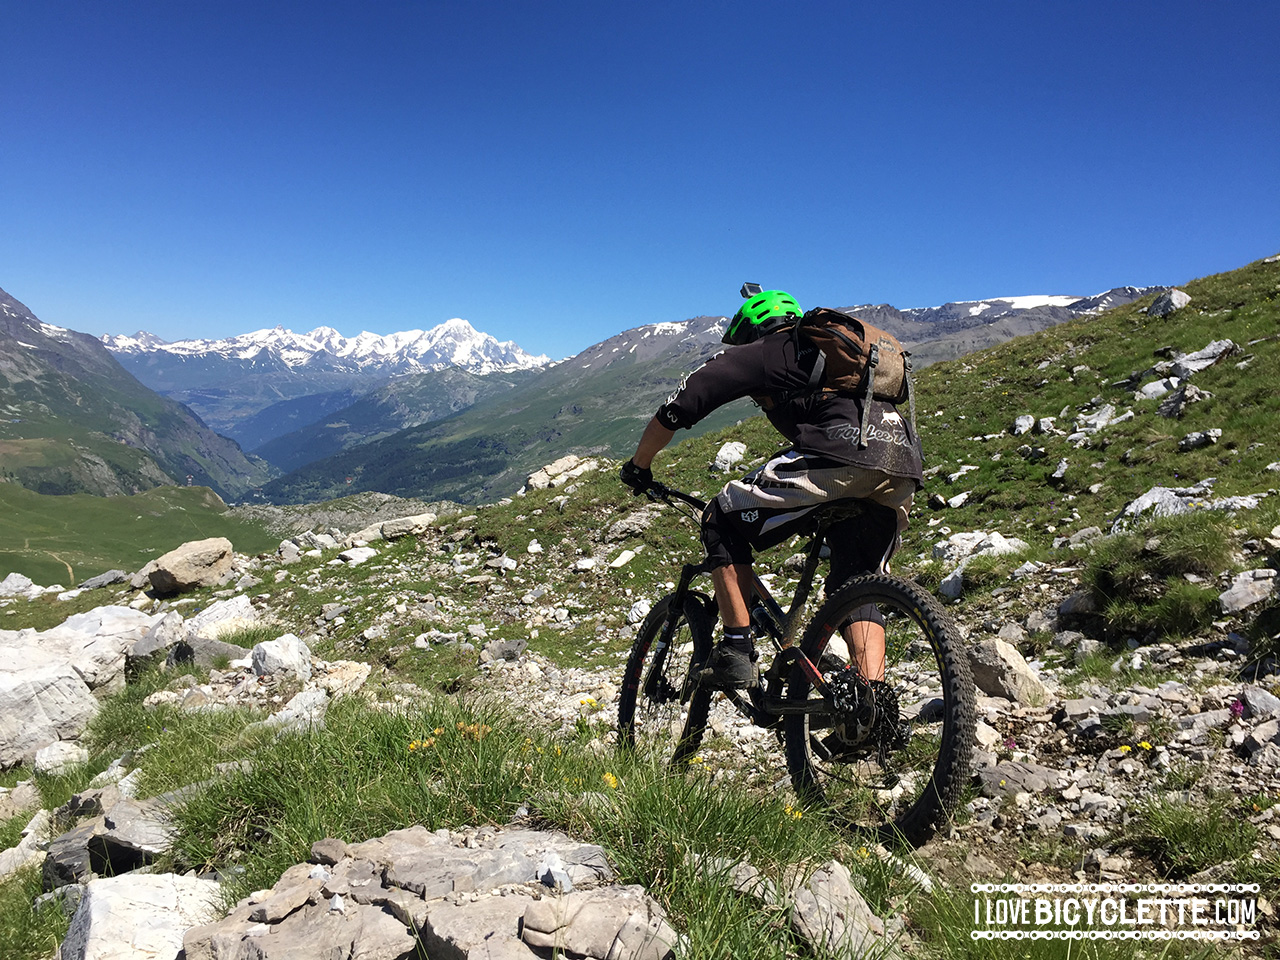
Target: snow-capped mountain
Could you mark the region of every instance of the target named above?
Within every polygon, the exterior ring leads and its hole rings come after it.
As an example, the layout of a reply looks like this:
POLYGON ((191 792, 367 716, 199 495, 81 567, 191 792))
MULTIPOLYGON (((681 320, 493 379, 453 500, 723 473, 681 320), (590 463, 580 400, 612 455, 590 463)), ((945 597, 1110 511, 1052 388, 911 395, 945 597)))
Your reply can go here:
POLYGON ((455 366, 476 374, 538 368, 550 362, 547 356, 532 356, 511 341, 504 342, 474 329, 465 319, 453 319, 427 330, 413 330, 382 335, 365 332, 349 339, 330 327, 319 327, 303 335, 279 326, 219 340, 196 339, 167 342, 144 331, 131 336, 103 336, 103 344, 118 357, 163 353, 189 358, 217 356, 226 359, 297 368, 302 366, 383 375, 426 372, 455 366))
POLYGON ((122 365, 150 388, 190 406, 206 423, 250 449, 340 409, 397 377, 459 373, 483 377, 504 377, 542 368, 550 362, 546 356, 532 356, 512 342, 500 342, 458 318, 432 328, 381 335, 365 332, 350 338, 327 326, 299 334, 279 326, 223 339, 188 339, 169 343, 149 333, 102 337, 102 343, 122 365))
MULTIPOLYGON (((1093 314, 1125 304, 1159 288, 1131 286, 1116 288, 1088 297, 1069 295, 1026 295, 988 298, 983 300, 950 302, 934 307, 895 308, 885 304, 865 304, 841 309, 880 325, 889 317, 908 326, 922 325, 918 335, 909 335, 903 339, 929 339, 936 336, 948 325, 960 328, 991 324, 1004 318, 1032 314, 1059 321, 1086 314, 1093 314)), ((901 339, 903 333, 895 332, 901 339)))

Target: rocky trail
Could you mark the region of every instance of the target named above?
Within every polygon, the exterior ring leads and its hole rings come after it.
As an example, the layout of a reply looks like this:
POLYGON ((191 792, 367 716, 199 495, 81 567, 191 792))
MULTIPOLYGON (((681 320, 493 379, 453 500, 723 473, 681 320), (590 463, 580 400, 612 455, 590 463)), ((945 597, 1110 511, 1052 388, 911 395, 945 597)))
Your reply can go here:
MULTIPOLYGON (((482 692, 543 729, 572 731, 591 724, 602 750, 612 749, 620 677, 629 638, 662 588, 676 552, 664 551, 660 508, 600 500, 601 464, 566 457, 532 476, 526 495, 490 508, 383 518, 345 534, 334 528, 295 533, 271 556, 237 556, 225 540, 191 543, 136 573, 116 572, 72 590, 37 586, 14 574, 0 584, 0 621, 27 603, 97 604, 46 630, 0 630, 0 764, 55 774, 89 758, 77 740, 102 700, 147 666, 167 663, 176 679, 148 700, 192 711, 257 708, 271 728, 307 730, 338 696, 364 696, 390 710, 427 694, 402 668, 447 657, 471 664, 457 696, 482 692), (560 532, 554 518, 585 499, 597 522, 572 536, 560 532), (226 642, 256 636, 251 648, 226 642), (505 510, 496 528, 485 514, 505 510)), ((971 794, 956 821, 902 865, 928 884, 1155 881, 1177 869, 1188 883, 1237 880, 1238 853, 1190 869, 1152 847, 1144 827, 1151 798, 1171 791, 1249 828, 1247 854, 1264 875, 1280 861, 1280 691, 1273 661, 1255 658, 1240 626, 1273 592, 1280 528, 1240 549, 1257 560, 1248 571, 1220 574, 1221 616, 1209 632, 1180 642, 1102 636, 1076 558, 1108 535, 1098 528, 1064 539, 1055 562, 1021 561, 995 589, 974 591, 965 584, 982 557, 1023 556, 1028 545, 991 531, 944 533, 943 512, 930 519, 943 594, 968 643, 979 695, 978 752, 971 794)), ((417 825, 352 844, 318 837, 311 859, 221 917, 215 877, 148 873, 170 836, 166 810, 182 796, 139 797, 132 757, 126 754, 59 810, 37 810, 40 795, 30 780, 0 791, 0 819, 30 818, 18 845, 0 854, 0 878, 37 864, 49 893, 74 917, 61 956, 210 957, 411 956, 416 929, 429 957, 534 957, 554 948, 596 958, 667 957, 680 941, 661 906, 638 887, 618 885, 603 849, 517 823, 431 832, 417 825)), ((848 948, 901 929, 901 918, 875 916, 852 883, 848 866, 834 861, 802 877, 765 884, 746 863, 733 864, 743 893, 786 905, 792 928, 811 944, 848 948)), ((750 725, 720 702, 699 765, 712 777, 762 790, 788 789, 781 749, 770 733, 750 725)), ((1210 486, 1152 493, 1152 502, 1212 505, 1210 486)), ((1274 877, 1258 904, 1260 928, 1274 929, 1274 877)))

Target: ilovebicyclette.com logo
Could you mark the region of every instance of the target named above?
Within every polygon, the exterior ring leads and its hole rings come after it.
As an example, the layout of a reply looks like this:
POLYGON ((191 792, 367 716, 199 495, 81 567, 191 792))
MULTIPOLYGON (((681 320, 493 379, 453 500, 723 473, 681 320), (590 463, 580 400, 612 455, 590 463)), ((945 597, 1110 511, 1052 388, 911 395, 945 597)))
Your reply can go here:
POLYGON ((1256 928, 1258 884, 1135 884, 1081 883, 1077 884, 973 884, 972 939, 1047 939, 1206 940, 1227 941, 1260 939, 1256 928))

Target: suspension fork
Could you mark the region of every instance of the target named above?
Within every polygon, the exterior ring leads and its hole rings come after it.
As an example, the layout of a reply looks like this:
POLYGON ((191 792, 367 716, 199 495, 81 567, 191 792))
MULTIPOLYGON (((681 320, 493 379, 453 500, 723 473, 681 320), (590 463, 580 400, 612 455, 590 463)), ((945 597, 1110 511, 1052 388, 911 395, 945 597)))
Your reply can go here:
MULTIPOLYGON (((661 631, 655 639, 649 667, 644 680, 643 687, 645 696, 650 699, 655 699, 658 692, 658 685, 664 676, 663 669, 668 650, 672 642, 676 624, 683 614, 685 604, 689 596, 691 584, 695 577, 706 572, 706 560, 698 564, 684 564, 677 585, 671 596, 671 603, 661 631)), ((679 693, 679 702, 684 702, 688 697, 689 678, 685 677, 685 686, 679 693)))

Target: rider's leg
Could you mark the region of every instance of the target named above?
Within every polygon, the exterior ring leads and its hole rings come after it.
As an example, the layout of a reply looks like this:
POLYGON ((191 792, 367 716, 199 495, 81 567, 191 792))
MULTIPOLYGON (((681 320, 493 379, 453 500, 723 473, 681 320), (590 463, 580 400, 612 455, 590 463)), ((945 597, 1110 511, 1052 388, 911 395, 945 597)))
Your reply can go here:
POLYGON ((747 597, 750 591, 752 568, 750 564, 730 564, 714 569, 711 573, 714 586, 714 592, 722 623, 725 628, 744 628, 750 625, 747 597))
MULTIPOLYGON (((874 618, 870 616, 861 618, 857 617, 842 627, 841 632, 848 647, 851 663, 856 667, 863 677, 869 680, 885 680, 886 636, 882 617, 874 618)), ((858 614, 868 609, 869 605, 859 609, 858 614)))
POLYGON ((753 685, 756 681, 755 652, 747 603, 750 591, 752 558, 750 545, 733 531, 713 503, 704 516, 703 537, 711 564, 715 596, 724 630, 722 641, 713 649, 702 679, 721 689, 735 689, 753 685))

